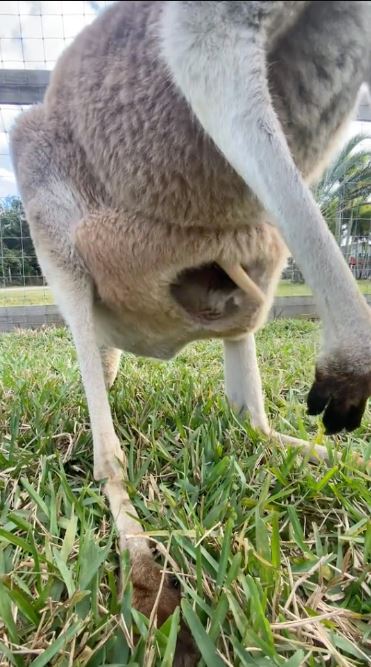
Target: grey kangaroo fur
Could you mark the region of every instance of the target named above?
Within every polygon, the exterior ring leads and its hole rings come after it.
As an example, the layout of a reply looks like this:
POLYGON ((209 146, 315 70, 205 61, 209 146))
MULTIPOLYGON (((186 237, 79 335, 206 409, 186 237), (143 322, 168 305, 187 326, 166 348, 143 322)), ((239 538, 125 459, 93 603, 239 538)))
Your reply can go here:
MULTIPOLYGON (((115 434, 106 391, 116 377, 121 350, 167 359, 193 339, 216 337, 224 339, 226 394, 235 409, 247 411, 254 426, 269 435, 253 334, 265 321, 289 248, 314 292, 323 323, 323 343, 308 401, 309 414, 322 414, 328 434, 359 426, 371 389, 371 315, 307 187, 321 174, 351 117, 361 84, 371 80, 371 2, 117 2, 85 29, 62 55, 54 71, 43 104, 21 115, 12 133, 11 145, 16 174, 39 261, 73 335, 88 403, 93 438, 95 479, 106 479, 105 488, 119 533, 121 547, 130 549, 135 606, 149 615, 156 601, 158 622, 162 622, 179 603, 179 593, 169 576, 162 579, 125 488, 125 457, 115 434)), ((197 657, 184 626, 179 637, 176 665, 193 665, 197 657)), ((309 444, 273 433, 278 441, 309 449, 309 444)), ((317 448, 317 454, 325 457, 326 449, 317 448)))

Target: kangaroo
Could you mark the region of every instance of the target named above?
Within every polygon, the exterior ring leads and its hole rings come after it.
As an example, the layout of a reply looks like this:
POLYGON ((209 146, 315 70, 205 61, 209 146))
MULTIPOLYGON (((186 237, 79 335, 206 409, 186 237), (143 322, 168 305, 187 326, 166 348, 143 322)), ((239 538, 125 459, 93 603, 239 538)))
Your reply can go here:
MULTIPOLYGON (((89 409, 93 439, 95 479, 103 480, 123 549, 130 551, 135 606, 148 615, 156 602, 159 623, 179 605, 180 593, 170 576, 164 578, 154 560, 125 487, 125 458, 114 429, 106 392, 117 375, 121 350, 168 360, 191 340, 217 337, 224 341, 226 395, 235 410, 247 412, 253 426, 270 435, 253 336, 266 320, 282 269, 290 250, 313 291, 323 323, 323 342, 308 400, 309 415, 322 415, 327 434, 358 428, 371 390, 371 314, 308 188, 328 163, 352 115, 360 85, 371 78, 371 2, 254 1, 250 2, 145 1, 115 3, 82 32, 60 57, 42 104, 21 115, 11 134, 11 150, 19 186, 40 265, 73 335, 89 409)), ((186 629, 181 628, 175 665, 193 665, 198 658, 186 629)), ((278 441, 308 449, 308 443, 274 433, 278 441)), ((317 454, 325 457, 326 449, 317 447, 317 454)))

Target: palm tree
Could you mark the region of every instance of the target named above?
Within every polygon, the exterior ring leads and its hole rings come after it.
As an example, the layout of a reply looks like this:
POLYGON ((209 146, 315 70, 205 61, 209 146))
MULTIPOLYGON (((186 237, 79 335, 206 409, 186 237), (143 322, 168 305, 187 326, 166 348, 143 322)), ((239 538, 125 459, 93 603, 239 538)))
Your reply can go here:
POLYGON ((371 217, 369 213, 371 201, 371 149, 365 147, 365 141, 371 142, 371 138, 361 134, 357 134, 349 140, 324 174, 321 180, 315 188, 314 193, 319 204, 323 215, 332 231, 340 244, 344 244, 344 239, 350 238, 353 234, 371 236, 371 217))
POLYGON ((358 134, 350 139, 334 161, 327 170, 315 189, 315 194, 323 215, 341 247, 356 278, 367 278, 371 276, 371 151, 365 141, 370 142, 370 137, 358 134))
MULTIPOLYGON (((357 268, 353 271, 357 277, 371 277, 371 150, 368 146, 371 142, 371 138, 358 133, 349 140, 326 171, 317 185, 312 189, 323 215, 329 227, 335 236, 349 262, 351 261, 353 251, 357 258, 356 263, 363 259, 361 275, 357 268), (366 266, 366 276, 364 270, 366 266)), ((293 259, 286 272, 293 282, 304 282, 301 274, 293 259)))

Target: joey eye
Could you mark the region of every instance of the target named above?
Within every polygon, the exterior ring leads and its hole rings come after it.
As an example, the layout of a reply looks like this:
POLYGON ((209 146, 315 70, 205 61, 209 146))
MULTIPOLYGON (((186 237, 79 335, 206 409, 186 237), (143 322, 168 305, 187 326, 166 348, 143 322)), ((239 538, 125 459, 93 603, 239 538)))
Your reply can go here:
POLYGON ((171 575, 169 578, 169 583, 171 587, 177 590, 180 588, 180 583, 178 579, 175 575, 171 575))

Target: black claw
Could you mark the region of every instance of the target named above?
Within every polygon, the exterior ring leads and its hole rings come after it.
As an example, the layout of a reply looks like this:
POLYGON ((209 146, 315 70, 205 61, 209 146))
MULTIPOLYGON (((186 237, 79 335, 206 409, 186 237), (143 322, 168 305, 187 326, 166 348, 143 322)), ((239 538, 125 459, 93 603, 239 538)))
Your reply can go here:
POLYGON ((338 428, 337 426, 328 426, 326 427, 324 432, 326 436, 332 436, 337 434, 344 428, 342 427, 338 428))
POLYGON ((335 401, 331 401, 325 411, 323 418, 323 423, 325 427, 326 435, 333 435, 338 433, 346 427, 347 419, 347 413, 343 405, 335 401))
POLYGON ((359 377, 350 372, 334 373, 324 372, 317 368, 314 382, 307 397, 307 414, 315 416, 323 413, 323 421, 326 435, 333 435, 340 432, 344 429, 350 432, 356 429, 360 426, 367 403, 367 399, 371 394, 371 373, 359 377))
POLYGON ((319 384, 320 383, 315 382, 312 386, 307 398, 307 414, 313 416, 321 414, 326 407, 329 400, 328 392, 323 389, 319 384))
POLYGON ((363 414, 364 413, 367 401, 363 400, 356 406, 352 406, 348 412, 345 426, 346 430, 350 432, 353 431, 359 427, 361 423, 363 414))
POLYGON ((176 590, 180 588, 180 584, 179 580, 175 575, 171 575, 169 579, 170 583, 171 586, 176 590))

